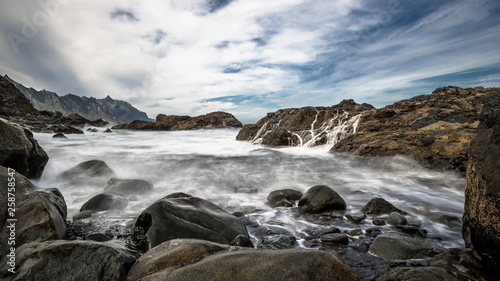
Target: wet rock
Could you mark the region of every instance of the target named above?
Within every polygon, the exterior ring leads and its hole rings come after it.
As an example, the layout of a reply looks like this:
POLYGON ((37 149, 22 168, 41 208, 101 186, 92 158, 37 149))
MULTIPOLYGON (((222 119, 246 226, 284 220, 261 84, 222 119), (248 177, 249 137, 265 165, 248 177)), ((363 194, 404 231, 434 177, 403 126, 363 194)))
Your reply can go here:
POLYGON ((381 258, 394 260, 423 259, 430 258, 444 251, 444 248, 429 242, 421 238, 411 236, 394 232, 387 232, 377 236, 374 240, 370 247, 370 253, 371 253, 381 258))
POLYGON ((67 170, 61 173, 58 177, 63 180, 69 181, 73 183, 96 183, 107 182, 111 178, 116 177, 116 175, 112 169, 103 161, 99 160, 91 160, 89 161, 83 162, 74 167, 67 170))
POLYGON ((375 237, 383 233, 382 232, 380 229, 376 228, 368 228, 370 229, 366 229, 365 232, 366 236, 373 237, 375 237))
POLYGON ((259 192, 259 191, 256 187, 248 186, 237 186, 232 188, 235 193, 239 193, 254 194, 259 192))
POLYGON ((375 198, 371 200, 362 208, 362 212, 365 214, 372 214, 376 215, 383 214, 389 214, 393 212, 396 212, 402 214, 407 214, 407 213, 395 207, 384 199, 382 198, 375 198))
POLYGON ((461 227, 462 225, 462 220, 459 218, 455 216, 446 215, 442 215, 433 219, 433 221, 450 226, 451 227, 461 227))
MULTIPOLYGON (((485 105, 482 111, 480 119, 481 123, 478 129, 478 133, 472 142, 469 151, 469 163, 467 171, 467 183, 465 193, 465 200, 462 231, 466 247, 470 247, 482 254, 491 256, 493 261, 500 261, 500 213, 500 172, 499 174, 500 160, 500 95, 496 95, 496 99, 485 105)), ((500 265, 490 269, 500 276, 500 265)))
POLYGON ((283 199, 281 200, 275 204, 275 207, 293 207, 293 203, 292 203, 286 199, 283 199))
POLYGON ((113 131, 109 128, 108 128, 103 132, 106 133, 112 133, 113 131))
MULTIPOLYGON (((16 197, 16 212, 15 217, 17 220, 15 224, 16 228, 16 247, 34 241, 43 241, 57 239, 62 239, 65 237, 67 208, 62 194, 56 188, 44 189, 40 189, 34 185, 25 177, 17 173, 12 177, 15 179, 16 197)), ((7 186, 9 176, 8 171, 5 167, 0 166, 0 182, 5 183, 5 187, 0 189, 0 197, 6 199, 0 201, 0 225, 5 226, 0 229, 2 238, 10 236, 7 219, 9 219, 8 213, 7 194, 8 191, 7 186)), ((7 239, 0 240, 0 256, 4 256, 10 247, 7 239)))
POLYGON ((290 249, 292 244, 296 239, 292 236, 279 234, 275 234, 273 235, 269 235, 262 237, 261 242, 261 248, 266 249, 280 250, 281 249, 290 249))
POLYGON ((360 280, 355 274, 342 260, 336 253, 323 251, 298 249, 272 250, 255 250, 246 248, 232 247, 201 240, 177 239, 166 242, 151 250, 140 258, 130 271, 127 280, 176 280, 181 281, 221 279, 230 280, 260 280, 264 281, 279 280, 330 280, 343 281, 360 280))
POLYGON ((372 222, 373 225, 377 226, 381 226, 386 225, 386 221, 382 219, 373 219, 372 222))
POLYGON ((407 223, 407 221, 405 217, 400 214, 396 212, 391 212, 387 219, 387 223, 390 225, 406 225, 407 223))
POLYGON ((396 225, 395 227, 397 230, 410 235, 417 236, 424 238, 427 236, 427 232, 425 229, 421 229, 420 226, 416 225, 396 225))
POLYGON ((300 200, 303 195, 302 192, 296 190, 290 189, 280 189, 282 190, 277 190, 273 191, 269 194, 267 198, 267 202, 272 206, 276 206, 276 203, 283 200, 284 199, 288 200, 289 202, 293 202, 299 200, 300 200))
POLYGON ((81 206, 80 212, 89 211, 96 212, 110 210, 120 210, 125 208, 128 204, 128 200, 120 196, 111 194, 98 194, 90 199, 85 203, 81 206))
POLYGON ((125 280, 128 271, 138 257, 137 253, 132 252, 119 245, 89 241, 76 241, 56 240, 58 241, 34 242, 23 245, 17 249, 16 261, 18 264, 15 274, 9 273, 6 268, 6 262, 2 261, 2 269, 1 273, 4 280, 125 280))
POLYGON ((197 197, 184 197, 180 198, 173 198, 161 199, 157 201, 144 210, 138 218, 134 229, 133 240, 137 233, 143 232, 148 241, 150 248, 155 247, 165 241, 178 238, 189 238, 202 239, 227 244, 240 234, 248 236, 247 230, 241 220, 212 203, 197 197), (136 229, 137 228, 142 228, 142 230, 136 229))
POLYGON ((414 281, 418 280, 427 281, 456 281, 460 280, 442 268, 436 267, 398 267, 392 269, 380 276, 375 280, 380 281, 414 281))
POLYGON ((186 193, 180 192, 177 192, 170 194, 164 197, 163 199, 175 198, 179 198, 194 197, 191 195, 186 193))
POLYGON ((331 233, 329 234, 325 234, 321 236, 320 237, 321 242, 325 244, 342 244, 346 245, 349 243, 349 239, 347 235, 346 234, 336 233, 331 233))
POLYGON ((350 236, 358 236, 363 235, 363 233, 362 229, 352 229, 354 230, 350 230, 346 233, 350 236))
POLYGON ((334 233, 341 233, 341 230, 339 228, 335 227, 330 227, 332 228, 329 228, 323 231, 319 234, 319 237, 323 235, 334 233))
POLYGON ((16 170, 16 172, 26 176, 26 177, 35 179, 40 178, 47 162, 49 158, 44 150, 39 145, 37 141, 35 140, 31 131, 20 126, 0 119, 0 165, 6 167, 11 168, 16 170))
POLYGON ((108 236, 104 234, 100 233, 93 233, 85 236, 85 240, 90 240, 100 242, 105 242, 110 240, 112 239, 108 236))
POLYGON ((67 138, 63 133, 59 132, 60 133, 56 133, 55 136, 54 134, 52 138, 60 138, 67 139, 67 138))
POLYGON ((253 248, 254 246, 250 239, 247 236, 243 235, 238 235, 236 238, 231 241, 230 245, 236 246, 247 247, 253 248))
POLYGON ((94 132, 98 132, 100 131, 95 128, 89 128, 88 127, 87 132, 91 132, 96 133, 94 132))
POLYGON ((104 192, 114 194, 125 196, 134 195, 141 195, 153 191, 153 185, 149 182, 145 180, 137 179, 127 179, 111 178, 108 182, 108 186, 104 188, 104 192))
POLYGON ((93 211, 88 210, 80 212, 79 213, 73 216, 73 220, 75 221, 83 219, 90 218, 95 212, 93 211))
POLYGON ((321 213, 325 211, 332 210, 345 210, 346 204, 343 198, 335 191, 329 187, 325 185, 319 185, 312 187, 303 195, 299 201, 298 206, 301 211, 307 213, 321 213))
POLYGON ((345 217, 349 220, 355 223, 359 223, 363 221, 366 217, 366 215, 362 213, 349 213, 351 214, 346 214, 345 217))
POLYGON ((487 260, 474 250, 466 249, 458 249, 450 248, 452 249, 447 249, 443 252, 433 257, 429 262, 429 266, 436 267, 440 267, 457 277, 460 281, 475 280, 482 281, 491 280, 495 280, 495 276, 487 270, 487 260))

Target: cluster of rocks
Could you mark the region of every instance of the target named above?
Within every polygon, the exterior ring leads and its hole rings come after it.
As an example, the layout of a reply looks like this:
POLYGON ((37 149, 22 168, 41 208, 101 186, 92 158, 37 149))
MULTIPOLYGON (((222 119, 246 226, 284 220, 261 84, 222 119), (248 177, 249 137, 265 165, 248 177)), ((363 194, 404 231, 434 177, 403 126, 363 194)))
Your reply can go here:
POLYGON ((213 112, 207 114, 194 117, 186 116, 171 115, 159 114, 156 118, 156 122, 136 120, 128 124, 124 124, 113 126, 112 129, 144 130, 160 130, 164 131, 173 130, 183 130, 206 129, 233 127, 237 128, 242 127, 241 122, 236 119, 232 114, 224 112, 213 112))

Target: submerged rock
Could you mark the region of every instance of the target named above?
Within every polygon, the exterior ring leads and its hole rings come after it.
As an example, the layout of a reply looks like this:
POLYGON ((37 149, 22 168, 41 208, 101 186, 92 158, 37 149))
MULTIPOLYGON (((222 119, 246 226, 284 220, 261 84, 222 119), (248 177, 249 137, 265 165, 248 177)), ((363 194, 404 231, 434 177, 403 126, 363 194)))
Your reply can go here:
POLYGON ((137 179, 125 179, 111 178, 108 182, 108 186, 104 188, 104 192, 114 194, 125 196, 132 195, 141 195, 153 191, 153 185, 149 182, 145 180, 137 179))
POLYGON ((389 214, 393 212, 396 212, 402 214, 407 214, 407 213, 395 207, 384 199, 382 198, 375 198, 371 200, 362 208, 362 212, 365 214, 372 214, 376 215, 383 214, 389 214))
POLYGON ((25 175, 26 177, 35 179, 40 178, 47 162, 49 158, 45 151, 41 148, 36 140, 35 140, 31 131, 20 126, 0 119, 0 165, 14 169, 19 173, 25 175))
POLYGON ((275 250, 284 249, 290 249, 292 244, 296 239, 292 236, 279 234, 272 234, 274 235, 269 235, 262 237, 261 242, 261 247, 264 249, 271 249, 275 250))
POLYGON ((273 191, 269 194, 267 198, 267 202, 272 206, 276 206, 276 204, 284 199, 292 203, 293 202, 299 200, 300 200, 303 195, 302 192, 296 190, 290 189, 280 189, 282 190, 277 190, 273 191))
POLYGON ((206 280, 259 280, 263 281, 280 280, 327 280, 343 281, 360 280, 335 252, 296 249, 274 250, 258 250, 224 245, 202 240, 182 239, 176 239, 164 243, 144 254, 134 265, 130 271, 127 280, 175 280, 179 281, 206 280))
POLYGON ((318 186, 311 187, 301 198, 298 204, 299 209, 303 212, 308 213, 319 213, 330 210, 346 210, 346 204, 343 198, 335 191, 329 187, 325 185, 316 185, 318 186))
POLYGON ((370 247, 369 252, 381 258, 393 260, 423 259, 430 258, 444 251, 443 247, 436 245, 421 238, 415 237, 394 232, 387 232, 377 236, 374 240, 370 247))
POLYGON ((85 203, 81 206, 80 212, 90 211, 95 212, 110 210, 120 210, 125 208, 128 204, 128 200, 122 197, 117 195, 107 194, 98 194, 90 199, 85 203))
POLYGON ((83 162, 74 167, 62 172, 59 176, 61 179, 75 183, 102 182, 107 182, 111 178, 116 177, 116 175, 112 169, 103 161, 99 160, 91 160, 89 161, 83 162))
POLYGON ((248 236, 248 232, 241 220, 214 204, 203 199, 195 197, 183 197, 179 198, 167 198, 158 200, 143 211, 137 220, 134 231, 133 240, 141 244, 148 243, 150 249, 168 240, 179 238, 193 238, 206 240, 225 244, 229 244, 233 239, 239 235, 243 235, 248 236), (142 239, 141 234, 147 239, 147 243, 142 239))

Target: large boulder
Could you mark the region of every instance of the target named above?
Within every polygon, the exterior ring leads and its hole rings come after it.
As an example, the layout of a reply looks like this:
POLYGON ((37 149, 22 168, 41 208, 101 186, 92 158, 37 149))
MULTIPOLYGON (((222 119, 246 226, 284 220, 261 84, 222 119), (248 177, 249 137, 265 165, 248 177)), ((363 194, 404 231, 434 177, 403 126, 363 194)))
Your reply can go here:
POLYGON ((369 251, 373 254, 383 259, 396 260, 421 259, 428 259, 444 251, 443 247, 436 245, 421 238, 393 232, 387 232, 377 236, 371 245, 369 251))
POLYGON ((239 235, 243 235, 248 236, 248 232, 241 220, 214 204, 203 199, 195 197, 182 197, 178 198, 166 198, 158 200, 143 211, 138 218, 134 229, 133 240, 140 245, 140 249, 145 249, 152 248, 166 241, 178 238, 193 238, 206 240, 225 244, 229 244, 233 239, 239 235), (143 241, 144 237, 147 241, 143 241))
POLYGON ((107 182, 111 178, 116 177, 116 175, 112 169, 103 161, 99 160, 92 160, 84 162, 61 173, 59 176, 60 179, 74 183, 103 183, 107 182))
POLYGON ((17 249, 15 274, 8 272, 8 268, 7 257, 3 257, 1 265, 2 269, 1 274, 2 280, 65 280, 69 281, 90 280, 125 280, 128 271, 137 259, 138 254, 116 244, 96 242, 94 241, 76 241, 56 240, 58 241, 34 242, 23 245, 17 249))
POLYGON ((46 164, 49 158, 45 152, 34 138, 32 133, 27 129, 15 124, 11 124, 8 122, 0 119, 0 165, 11 168, 24 175, 29 178, 37 178, 41 177, 46 164))
POLYGON ((104 188, 104 192, 114 194, 125 196, 130 195, 139 195, 147 193, 153 191, 153 185, 149 182, 145 180, 137 179, 127 179, 111 178, 108 182, 108 186, 104 188))
POLYGON ((461 280, 448 272, 444 269, 439 267, 397 267, 391 269, 387 272, 383 274, 376 279, 378 281, 457 281, 461 280))
POLYGON ((318 185, 312 187, 303 195, 299 201, 298 206, 300 210, 306 213, 320 213, 325 211, 334 210, 346 210, 346 204, 343 198, 335 191, 329 187, 325 185, 318 185))
MULTIPOLYGON (((10 230, 6 227, 12 224, 6 219, 15 219, 16 247, 29 242, 36 241, 43 241, 57 239, 62 239, 65 237, 67 208, 62 194, 56 189, 40 189, 34 185, 25 177, 16 173, 9 175, 9 171, 7 168, 0 166, 0 182, 4 183, 15 182, 15 191, 11 192, 15 197, 15 215, 11 217, 8 202, 8 192, 7 185, 0 189, 0 197, 4 199, 0 201, 0 224, 2 237, 10 237, 10 230), (14 177, 14 181, 8 180, 14 177)), ((10 247, 7 239, 0 240, 0 257, 7 253, 10 247)))
POLYGON ((207 241, 187 239, 177 239, 166 242, 147 252, 136 262, 130 271, 127 280, 175 280, 179 281, 204 280, 309 280, 334 280, 341 281, 360 280, 335 252, 296 249, 276 250, 259 250, 223 245, 207 241))
MULTIPOLYGON (((500 261, 500 177, 499 169, 500 165, 500 96, 495 101, 485 106, 481 116, 481 125, 477 135, 472 142, 469 151, 469 163, 467 171, 467 183, 465 193, 465 200, 463 220, 463 234, 466 246, 474 249, 480 253, 488 255, 495 261, 500 261)), ((495 269, 500 275, 500 269, 495 265, 495 269)))
POLYGON ((125 208, 128 204, 128 200, 120 196, 111 194, 98 194, 90 199, 81 206, 80 212, 90 211, 95 212, 110 210, 120 210, 125 208))

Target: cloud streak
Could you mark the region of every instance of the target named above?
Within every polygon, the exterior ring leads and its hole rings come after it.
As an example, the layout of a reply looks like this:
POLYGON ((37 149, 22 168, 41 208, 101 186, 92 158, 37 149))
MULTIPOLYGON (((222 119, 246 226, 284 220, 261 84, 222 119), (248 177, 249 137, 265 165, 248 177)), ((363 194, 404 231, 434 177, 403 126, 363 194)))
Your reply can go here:
POLYGON ((500 2, 487 0, 467 1, 397 1, 259 0, 134 1, 130 0, 103 1, 91 0, 84 2, 47 0, 42 3, 55 3, 52 10, 19 1, 8 1, 9 9, 0 9, 0 71, 27 85, 64 93, 101 97, 108 95, 129 101, 153 117, 159 113, 196 115, 215 110, 229 110, 245 123, 254 122, 268 112, 279 108, 312 105, 332 105, 347 97, 380 106, 419 94, 428 93, 435 88, 451 84, 462 86, 500 86, 500 55, 497 50, 500 43, 500 2), (37 34, 29 39, 23 35, 24 17, 37 28, 37 34), (47 14, 47 23, 40 27, 35 24, 37 14, 47 14), (17 41, 17 52, 13 48, 12 33, 29 42, 17 41))

